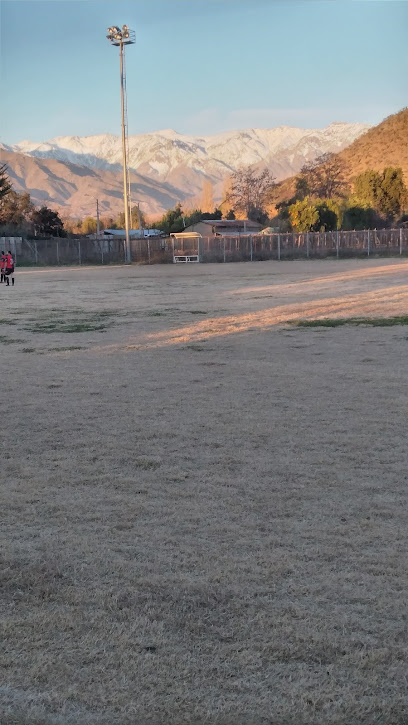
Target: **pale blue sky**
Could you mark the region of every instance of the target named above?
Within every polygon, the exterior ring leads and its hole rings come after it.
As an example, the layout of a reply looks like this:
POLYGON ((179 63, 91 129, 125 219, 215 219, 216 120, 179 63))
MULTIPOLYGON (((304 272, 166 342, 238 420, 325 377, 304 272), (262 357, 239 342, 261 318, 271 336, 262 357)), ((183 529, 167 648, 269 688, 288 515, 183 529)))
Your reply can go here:
POLYGON ((322 127, 334 121, 375 123, 408 104, 408 3, 404 0, 25 0, 1 0, 2 113, 0 117, 2 141, 12 143, 28 138, 37 142, 59 135, 86 135, 120 132, 119 61, 117 48, 111 47, 105 37, 107 26, 126 23, 136 31, 137 42, 127 50, 129 130, 132 134, 172 128, 182 133, 203 135, 239 128, 293 125, 306 128, 322 127))

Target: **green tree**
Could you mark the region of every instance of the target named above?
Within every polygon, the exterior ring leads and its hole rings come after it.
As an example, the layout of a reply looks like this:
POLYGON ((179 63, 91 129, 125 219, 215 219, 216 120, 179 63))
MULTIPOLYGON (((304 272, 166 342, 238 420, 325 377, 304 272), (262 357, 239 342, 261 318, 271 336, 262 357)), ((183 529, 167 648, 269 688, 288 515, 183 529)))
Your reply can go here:
POLYGON ((377 207, 381 184, 381 176, 377 171, 371 170, 367 170, 360 174, 355 178, 353 186, 354 186, 354 196, 363 209, 369 207, 375 208, 377 207))
POLYGON ((267 202, 275 185, 275 179, 267 169, 257 174, 255 170, 250 168, 236 170, 231 177, 231 186, 226 198, 226 202, 230 205, 235 212, 243 213, 248 219, 251 215, 256 216, 265 211, 264 206, 267 202))
POLYGON ((64 236, 64 232, 63 223, 58 214, 58 213, 43 205, 41 208, 32 212, 31 216, 31 220, 34 226, 35 231, 43 234, 55 236, 64 236))
POLYGON ((230 209, 224 217, 227 220, 235 220, 236 218, 235 214, 233 210, 234 209, 230 209))
POLYGON ((7 172, 8 168, 6 164, 2 164, 0 167, 0 201, 9 194, 12 188, 7 172))
POLYGON ((305 197, 305 199, 296 202, 290 206, 288 210, 291 223, 293 229, 298 232, 306 232, 312 230, 319 218, 319 215, 317 207, 310 199, 310 197, 305 197))
POLYGON ((342 229, 347 230, 359 230, 375 228, 379 228, 382 226, 383 222, 374 209, 370 207, 361 206, 354 204, 345 209, 343 216, 342 229))
POLYGON ((338 229, 338 215, 331 200, 316 200, 316 207, 318 214, 318 218, 312 229, 318 231, 332 231, 338 229))
POLYGON ((378 209, 387 219, 392 220, 399 216, 407 199, 408 194, 407 189, 404 183, 402 168, 398 167, 386 167, 381 176, 381 182, 377 204, 378 209))
POLYGON ((156 228, 160 229, 167 235, 174 233, 181 232, 187 226, 184 214, 180 203, 178 203, 175 208, 167 211, 159 222, 156 223, 156 228))
POLYGON ((222 218, 222 213, 221 209, 217 208, 216 207, 212 213, 207 213, 205 212, 201 214, 201 218, 204 220, 208 220, 212 219, 217 220, 221 220, 222 218))
POLYGON ((382 173, 372 170, 368 170, 358 175, 354 181, 354 197, 357 202, 356 207, 360 206, 365 209, 371 208, 389 220, 396 219, 400 214, 407 200, 408 194, 404 181, 402 169, 399 167, 385 167, 382 173))

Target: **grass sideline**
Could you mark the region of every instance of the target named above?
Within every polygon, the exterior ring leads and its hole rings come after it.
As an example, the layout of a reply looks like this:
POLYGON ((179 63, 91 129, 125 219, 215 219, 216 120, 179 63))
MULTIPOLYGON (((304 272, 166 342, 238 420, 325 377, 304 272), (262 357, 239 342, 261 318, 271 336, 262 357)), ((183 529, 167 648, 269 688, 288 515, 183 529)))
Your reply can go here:
POLYGON ((309 328, 322 327, 339 327, 347 325, 361 325, 377 327, 386 327, 402 325, 408 325, 408 315, 402 315, 404 316, 384 317, 373 318, 367 317, 333 318, 326 318, 311 320, 288 320, 286 323, 297 327, 309 328))

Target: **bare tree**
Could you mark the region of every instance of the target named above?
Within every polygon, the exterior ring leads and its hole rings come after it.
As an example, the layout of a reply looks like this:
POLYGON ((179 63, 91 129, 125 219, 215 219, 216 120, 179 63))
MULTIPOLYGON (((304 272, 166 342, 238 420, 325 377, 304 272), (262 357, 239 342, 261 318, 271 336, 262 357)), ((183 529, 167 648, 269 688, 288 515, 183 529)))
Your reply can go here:
POLYGON ((345 167, 338 155, 331 153, 324 153, 318 157, 312 162, 303 166, 301 170, 301 179, 304 180, 302 186, 302 192, 308 194, 322 198, 342 197, 349 187, 345 179, 345 167))
POLYGON ((253 218, 261 215, 265 215, 265 205, 268 201, 275 183, 275 179, 267 169, 257 174, 255 170, 250 168, 236 170, 231 178, 231 186, 226 198, 226 202, 230 204, 235 211, 243 213, 249 218, 253 218))
POLYGON ((206 212, 209 213, 213 212, 215 207, 214 200, 213 185, 210 180, 206 179, 203 184, 202 194, 200 207, 202 212, 206 212))

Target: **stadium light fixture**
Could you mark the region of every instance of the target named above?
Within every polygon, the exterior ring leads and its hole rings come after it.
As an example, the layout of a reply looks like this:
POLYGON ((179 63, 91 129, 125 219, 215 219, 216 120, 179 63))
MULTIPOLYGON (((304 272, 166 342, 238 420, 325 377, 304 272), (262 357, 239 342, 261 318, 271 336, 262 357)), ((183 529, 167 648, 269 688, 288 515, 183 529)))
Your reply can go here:
POLYGON ((127 25, 123 25, 121 30, 118 26, 109 27, 107 38, 113 46, 119 47, 120 65, 121 108, 122 143, 123 165, 124 201, 125 223, 125 255, 126 263, 131 263, 129 232, 129 200, 128 196, 129 180, 129 176, 127 156, 127 134, 128 130, 127 115, 127 95, 126 84, 125 57, 125 50, 124 45, 135 44, 135 33, 127 25))

